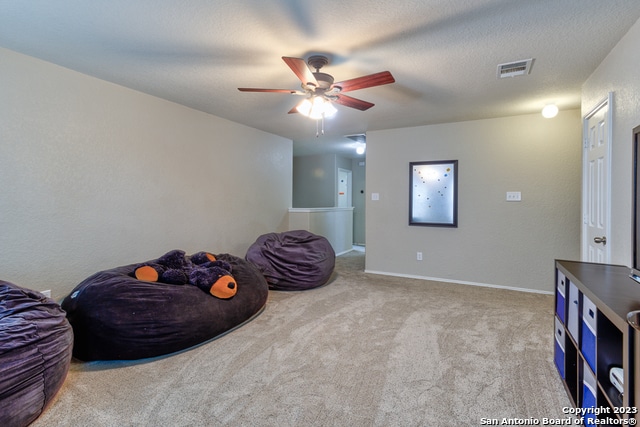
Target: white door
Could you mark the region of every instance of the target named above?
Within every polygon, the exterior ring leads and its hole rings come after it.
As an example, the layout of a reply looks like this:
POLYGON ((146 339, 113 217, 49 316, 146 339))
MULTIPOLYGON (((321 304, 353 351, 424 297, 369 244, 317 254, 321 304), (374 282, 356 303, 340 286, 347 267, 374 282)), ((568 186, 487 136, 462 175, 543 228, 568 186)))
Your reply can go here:
POLYGON ((611 138, 611 105, 612 93, 588 114, 584 118, 583 136, 584 140, 583 163, 583 217, 582 240, 582 260, 589 262, 610 263, 610 248, 612 243, 610 239, 610 160, 611 138))
POLYGON ((338 171, 338 207, 352 207, 352 202, 351 189, 352 171, 344 169, 339 168, 338 171))

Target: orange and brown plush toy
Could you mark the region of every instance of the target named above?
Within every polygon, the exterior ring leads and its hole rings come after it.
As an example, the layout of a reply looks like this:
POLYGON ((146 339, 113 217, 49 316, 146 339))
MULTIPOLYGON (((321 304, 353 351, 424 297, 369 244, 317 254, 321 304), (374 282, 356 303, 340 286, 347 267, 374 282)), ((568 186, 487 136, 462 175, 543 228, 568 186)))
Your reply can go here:
POLYGON ((206 252, 199 252, 191 256, 191 260, 196 266, 189 271, 189 282, 197 286, 204 291, 218 298, 224 299, 228 299, 232 297, 236 294, 238 287, 236 282, 231 273, 232 269, 230 264, 221 260, 217 260, 213 254, 206 252))
POLYGON ((230 270, 225 268, 224 262, 220 261, 216 261, 200 265, 190 271, 189 278, 189 282, 195 285, 204 291, 218 298, 224 299, 228 299, 234 296, 237 291, 237 284, 235 280, 231 275, 230 270))
POLYGON ((134 272, 135 277, 139 280, 180 285, 188 283, 197 287, 209 294, 220 299, 229 299, 236 294, 238 287, 236 282, 231 273, 231 265, 225 262, 217 260, 213 254, 206 252, 198 252, 187 259, 184 252, 179 250, 172 250, 155 261, 139 265, 134 272))

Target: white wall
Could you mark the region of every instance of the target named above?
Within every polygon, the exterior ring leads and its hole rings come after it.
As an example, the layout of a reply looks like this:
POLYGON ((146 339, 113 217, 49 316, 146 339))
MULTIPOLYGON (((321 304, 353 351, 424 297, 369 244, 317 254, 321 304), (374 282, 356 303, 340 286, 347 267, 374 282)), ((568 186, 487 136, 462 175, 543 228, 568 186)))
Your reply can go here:
POLYGON ((291 205, 292 167, 292 142, 288 140, 131 90, 0 48, 0 249, 0 279, 37 290, 52 289, 54 298, 61 298, 83 279, 96 271, 156 257, 176 247, 189 253, 204 250, 244 255, 248 247, 260 234, 287 229, 287 210, 291 205))
POLYGON ((640 44, 640 21, 638 21, 614 48, 596 70, 582 86, 582 112, 583 116, 590 112, 609 92, 613 92, 613 110, 611 155, 612 153, 611 168, 612 179, 611 186, 611 236, 607 236, 607 245, 611 245, 611 262, 615 264, 632 265, 633 252, 632 247, 632 191, 633 159, 632 129, 640 125, 640 56, 638 52, 640 44))
POLYGON ((494 285, 540 291, 552 291, 554 258, 578 259, 580 254, 581 125, 580 110, 563 111, 554 119, 544 119, 540 114, 372 132, 367 132, 367 183, 366 220, 367 244, 366 271, 477 284, 494 285), (409 162, 430 160, 459 160, 458 228, 408 226, 409 162), (506 191, 522 191, 522 202, 505 202, 506 191), (416 251, 423 251, 424 261, 416 261, 416 251), (370 195, 375 192, 380 194, 380 201, 372 201, 370 195))

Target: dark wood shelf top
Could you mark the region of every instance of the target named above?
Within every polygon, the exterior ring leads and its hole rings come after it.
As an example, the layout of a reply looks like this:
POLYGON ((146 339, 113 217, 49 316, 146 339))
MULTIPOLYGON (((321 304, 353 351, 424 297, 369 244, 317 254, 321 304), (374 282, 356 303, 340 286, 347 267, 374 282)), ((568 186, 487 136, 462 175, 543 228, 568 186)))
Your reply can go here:
POLYGON ((564 260, 556 260, 556 266, 568 277, 570 281, 579 286, 581 291, 593 302, 605 316, 621 330, 625 330, 628 325, 626 319, 627 313, 640 309, 640 284, 629 277, 631 268, 621 265, 613 265, 564 260))

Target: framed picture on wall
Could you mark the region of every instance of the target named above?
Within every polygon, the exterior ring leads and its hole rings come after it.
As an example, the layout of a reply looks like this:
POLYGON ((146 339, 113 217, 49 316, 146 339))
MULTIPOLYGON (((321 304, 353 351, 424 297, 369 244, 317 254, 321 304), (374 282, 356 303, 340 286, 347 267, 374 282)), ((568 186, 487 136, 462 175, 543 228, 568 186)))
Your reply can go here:
POLYGON ((410 167, 409 221, 409 225, 449 227, 457 227, 457 186, 458 160, 448 160, 446 161, 433 161, 411 162, 410 167))

